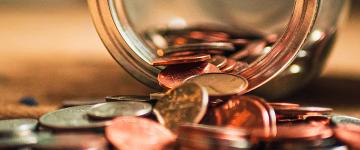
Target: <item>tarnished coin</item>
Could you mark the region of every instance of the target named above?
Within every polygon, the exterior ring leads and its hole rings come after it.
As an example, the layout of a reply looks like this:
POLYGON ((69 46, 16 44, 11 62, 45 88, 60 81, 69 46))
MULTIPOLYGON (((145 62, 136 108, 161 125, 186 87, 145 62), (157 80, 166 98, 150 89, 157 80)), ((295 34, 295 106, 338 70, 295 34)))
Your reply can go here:
POLYGON ((226 64, 225 66, 221 68, 221 71, 224 72, 228 72, 232 71, 235 67, 237 62, 235 60, 231 59, 227 59, 226 64))
POLYGON ((205 117, 202 121, 202 123, 212 125, 224 126, 238 128, 244 128, 250 131, 253 129, 261 129, 260 134, 265 137, 270 137, 276 135, 276 117, 274 111, 271 107, 267 107, 265 102, 261 99, 253 96, 233 96, 224 104, 218 107, 209 110, 205 117))
POLYGON ((180 45, 170 46, 164 51, 166 56, 167 55, 173 53, 175 53, 185 51, 195 51, 212 50, 217 50, 226 51, 230 51, 230 52, 235 50, 235 48, 233 44, 228 42, 209 42, 207 43, 195 43, 180 45))
POLYGON ((218 55, 216 55, 212 57, 209 61, 209 63, 213 64, 214 65, 220 69, 226 65, 227 59, 226 57, 218 55))
POLYGON ((64 100, 62 103, 62 107, 70 107, 74 106, 87 105, 91 105, 105 102, 106 101, 102 98, 80 98, 80 99, 64 100))
POLYGON ((179 64, 184 64, 189 63, 200 62, 208 60, 212 57, 211 56, 207 54, 197 54, 195 55, 184 56, 172 57, 163 57, 157 58, 152 61, 152 65, 155 66, 163 66, 179 64))
POLYGON ((173 131, 182 123, 199 123, 205 114, 207 109, 208 102, 209 102, 208 98, 208 94, 205 88, 197 84, 193 83, 185 83, 180 86, 173 89, 167 92, 165 96, 160 100, 156 104, 153 111, 158 119, 158 121, 166 127, 173 131))
POLYGON ((149 96, 145 96, 133 95, 117 95, 115 96, 106 96, 105 98, 106 102, 111 102, 126 101, 131 101, 144 102, 148 102, 150 101, 149 96))
POLYGON ((94 105, 83 105, 81 106, 77 106, 60 109, 54 112, 50 112, 42 116, 41 116, 39 120, 41 125, 52 129, 58 129, 62 130, 67 129, 90 129, 103 127, 109 124, 111 122, 109 121, 98 121, 90 120, 87 115, 87 111, 94 105))
POLYGON ((57 134, 46 137, 48 138, 43 138, 38 141, 36 145, 35 145, 31 147, 35 150, 61 150, 65 149, 78 150, 83 150, 87 149, 96 150, 106 150, 107 148, 107 142, 105 138, 101 135, 96 134, 92 133, 59 133, 61 134, 57 134))
POLYGON ((249 56, 257 56, 262 54, 263 50, 266 46, 266 43, 268 43, 264 40, 256 40, 258 41, 254 41, 249 44, 243 49, 238 51, 230 56, 231 59, 238 60, 242 59, 249 56))
POLYGON ((203 74, 196 76, 191 77, 184 81, 185 82, 191 82, 196 83, 206 88, 208 92, 209 96, 226 96, 238 94, 241 94, 245 92, 248 86, 248 83, 246 79, 240 76, 230 75, 232 74, 216 73, 206 73, 208 74, 203 74))
POLYGON ((31 131, 36 129, 38 122, 36 119, 30 119, 24 118, 22 119, 16 119, 0 120, 0 137, 2 134, 6 134, 15 131, 29 130, 31 131))
POLYGON ((175 87, 178 86, 183 83, 184 80, 192 76, 207 73, 220 72, 220 70, 215 66, 209 63, 205 62, 203 63, 197 63, 185 64, 168 66, 158 74, 158 78, 159 84, 163 87, 170 89, 175 87))
POLYGON ((119 117, 114 119, 112 125, 105 128, 105 133, 107 138, 117 149, 126 150, 143 150, 141 149, 158 150, 163 149, 166 145, 174 141, 176 137, 172 132, 154 121, 143 118, 133 117, 119 117))
POLYGON ((276 110, 277 109, 284 109, 293 108, 297 108, 301 106, 298 104, 293 103, 279 102, 269 102, 271 103, 267 103, 276 110))
POLYGON ((87 114, 91 117, 103 119, 108 119, 120 116, 142 116, 148 114, 152 111, 152 107, 149 103, 130 101, 124 101, 120 102, 110 102, 97 104, 93 106, 88 110, 87 114))
POLYGON ((331 124, 336 125, 334 126, 349 124, 355 125, 360 127, 360 119, 353 117, 341 115, 335 115, 331 116, 330 120, 331 124))

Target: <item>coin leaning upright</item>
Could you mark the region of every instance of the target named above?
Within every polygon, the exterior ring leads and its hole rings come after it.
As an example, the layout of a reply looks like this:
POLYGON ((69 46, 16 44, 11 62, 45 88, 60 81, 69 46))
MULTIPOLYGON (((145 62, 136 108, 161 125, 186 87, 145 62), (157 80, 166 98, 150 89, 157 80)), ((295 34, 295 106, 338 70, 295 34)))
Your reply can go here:
POLYGON ((87 115, 87 111, 94 105, 84 105, 80 106, 70 107, 66 108, 57 110, 58 111, 48 113, 40 117, 39 122, 40 120, 40 124, 46 127, 54 129, 87 129, 98 128, 103 127, 110 123, 109 121, 94 121, 89 119, 87 115))
POLYGON ((92 117, 97 118, 107 119, 108 118, 113 118, 119 116, 142 116, 147 114, 151 112, 152 108, 150 104, 142 102, 123 101, 121 102, 109 102, 105 103, 97 104, 93 106, 89 109, 87 114, 92 117))
POLYGON ((208 103, 208 94, 205 88, 195 83, 186 83, 167 92, 164 97, 159 100, 155 106, 153 111, 161 124, 173 131, 177 128, 179 124, 186 123, 199 123, 203 117, 205 115, 208 103))

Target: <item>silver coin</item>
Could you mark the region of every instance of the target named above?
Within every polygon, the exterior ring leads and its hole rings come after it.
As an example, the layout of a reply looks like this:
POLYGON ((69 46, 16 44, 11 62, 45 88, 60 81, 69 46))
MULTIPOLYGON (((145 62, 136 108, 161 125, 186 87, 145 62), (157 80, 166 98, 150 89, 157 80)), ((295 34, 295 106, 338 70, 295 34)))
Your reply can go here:
POLYGON ((87 105, 91 105, 105 102, 105 99, 101 98, 80 98, 80 99, 64 100, 62 103, 62 107, 70 107, 74 106, 87 105))
POLYGON ((26 147, 37 143, 38 142, 38 138, 36 134, 30 132, 30 133, 15 137, 0 138, 0 149, 18 149, 26 147))
POLYGON ((131 95, 118 95, 114 96, 106 96, 105 99, 107 102, 127 101, 131 101, 146 102, 150 102, 150 100, 149 96, 145 96, 131 95))
POLYGON ((335 115, 331 116, 330 120, 332 124, 336 125, 334 126, 345 124, 350 124, 358 126, 360 126, 360 119, 358 118, 348 116, 340 115, 335 115))
POLYGON ((147 114, 151 112, 152 111, 152 107, 150 104, 142 102, 127 101, 123 101, 121 102, 110 102, 98 104, 95 105, 90 108, 87 113, 90 117, 107 119, 105 118, 113 118, 119 116, 142 116, 147 114))
POLYGON ((87 115, 87 111, 94 105, 81 105, 83 106, 78 106, 70 107, 58 110, 57 111, 48 113, 40 117, 39 122, 40 120, 40 124, 46 127, 53 129, 90 129, 103 127, 109 124, 111 122, 107 121, 98 121, 90 120, 87 115))
POLYGON ((0 135, 2 131, 3 132, 4 132, 16 130, 35 130, 36 126, 37 128, 38 121, 35 119, 10 119, 6 120, 0 120, 0 135))
POLYGON ((248 86, 248 81, 244 78, 243 77, 229 74, 219 73, 210 73, 206 74, 202 74, 197 76, 190 77, 183 82, 191 82, 196 83, 203 86, 207 89, 209 96, 225 96, 238 94, 242 94, 247 91, 246 90, 248 86))

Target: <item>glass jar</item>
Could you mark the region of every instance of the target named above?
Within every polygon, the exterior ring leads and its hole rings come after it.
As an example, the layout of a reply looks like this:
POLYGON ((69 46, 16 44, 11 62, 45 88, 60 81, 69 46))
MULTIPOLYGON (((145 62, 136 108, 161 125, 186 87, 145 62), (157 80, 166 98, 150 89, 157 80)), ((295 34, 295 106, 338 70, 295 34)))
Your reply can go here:
POLYGON ((248 67, 241 71, 240 75, 246 78, 249 83, 248 92, 253 91, 262 96, 269 98, 277 98, 286 96, 303 87, 319 74, 335 40, 339 24, 345 17, 349 5, 349 0, 297 0, 293 1, 285 0, 197 0, 174 0, 170 1, 160 0, 88 0, 89 7, 97 30, 103 42, 116 61, 135 78, 152 88, 160 88, 157 78, 158 73, 164 68, 150 65, 153 59, 159 57, 158 50, 172 46, 158 33, 185 31, 197 29, 223 31, 239 34, 246 34, 270 40, 274 40, 274 44, 263 48, 249 63, 248 67), (148 38, 150 32, 153 36, 148 38))

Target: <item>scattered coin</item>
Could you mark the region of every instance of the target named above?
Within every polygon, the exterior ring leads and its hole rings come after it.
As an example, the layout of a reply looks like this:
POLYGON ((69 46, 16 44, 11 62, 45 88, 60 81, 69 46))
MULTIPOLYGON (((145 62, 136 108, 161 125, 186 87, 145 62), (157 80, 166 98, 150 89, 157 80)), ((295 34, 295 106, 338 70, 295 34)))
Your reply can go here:
POLYGON ((206 73, 219 72, 221 71, 215 66, 209 63, 205 62, 203 63, 195 63, 183 65, 175 65, 169 66, 167 67, 158 74, 158 80, 160 85, 165 88, 170 89, 180 85, 186 79, 192 76, 206 73))
POLYGON ((148 102, 150 101, 149 96, 145 96, 133 95, 117 95, 115 96, 106 96, 105 98, 106 102, 111 102, 126 101, 133 101, 144 102, 148 102))
POLYGON ((168 144, 174 141, 176 137, 169 130, 157 123, 153 121, 144 118, 130 117, 120 117, 115 119, 114 118, 112 125, 106 127, 105 132, 107 138, 117 149, 126 150, 139 150, 143 149, 160 150, 168 144))
POLYGON ((101 135, 96 134, 92 133, 59 133, 61 134, 57 134, 46 137, 48 138, 43 138, 37 142, 38 143, 31 147, 35 150, 61 150, 65 149, 78 150, 83 150, 87 149, 96 150, 106 150, 107 148, 107 142, 105 138, 101 135))
POLYGON ((0 120, 0 137, 2 133, 8 133, 13 131, 16 130, 22 131, 23 130, 29 130, 31 131, 36 129, 38 122, 36 119, 28 119, 25 118, 21 119, 16 119, 0 120))
POLYGON ((310 115, 328 115, 332 113, 333 111, 333 109, 332 108, 318 107, 295 107, 295 108, 277 109, 275 110, 277 114, 280 114, 286 116, 293 116, 310 115))
POLYGON ((271 103, 267 103, 276 110, 277 109, 284 109, 293 108, 297 108, 301 106, 298 104, 293 103, 279 102, 269 102, 271 103))
POLYGON ((240 76, 230 75, 232 74, 216 73, 206 73, 208 74, 203 74, 191 77, 184 81, 185 82, 191 82, 196 83, 206 88, 208 92, 209 96, 226 96, 238 94, 241 94, 245 92, 247 87, 248 87, 248 83, 246 79, 240 76))
POLYGON ((329 119, 331 119, 331 123, 335 125, 336 126, 340 125, 349 124, 355 125, 360 127, 360 119, 353 117, 341 115, 334 115, 329 119))
POLYGON ((64 100, 62 103, 62 107, 70 107, 74 106, 87 105, 91 105, 105 102, 106 101, 102 98, 80 98, 80 99, 64 100))
POLYGON ((334 130, 335 134, 335 135, 340 141, 346 144, 349 148, 349 149, 354 150, 358 150, 360 149, 360 145, 359 141, 360 137, 360 128, 358 125, 350 124, 345 124, 337 126, 334 130))
POLYGON ((232 128, 221 127, 196 124, 185 124, 180 126, 178 132, 179 134, 176 141, 176 145, 182 149, 251 149, 251 144, 249 140, 248 141, 249 134, 247 130, 236 128, 238 129, 232 128))
POLYGON ((54 112, 50 112, 42 116, 41 116, 39 120, 41 125, 47 127, 47 128, 63 130, 66 129, 91 129, 103 127, 109 124, 111 122, 107 121, 100 121, 90 120, 87 115, 87 111, 94 105, 83 105, 81 106, 77 106, 60 109, 54 112))
POLYGON ((207 54, 196 54, 198 55, 182 56, 173 57, 175 56, 167 57, 165 57, 157 58, 152 61, 152 65, 155 66, 163 66, 179 64, 184 64, 189 63, 200 62, 208 60, 212 57, 211 56, 207 54))
POLYGON ((173 131, 182 123, 199 123, 205 114, 209 100, 208 102, 208 94, 205 88, 197 84, 193 83, 186 83, 182 85, 167 92, 165 96, 158 101, 153 110, 160 123, 169 129, 173 131))
POLYGON ((130 101, 124 101, 120 102, 110 102, 97 104, 93 106, 89 109, 87 113, 90 117, 102 119, 107 119, 114 118, 120 116, 142 116, 148 114, 152 111, 152 107, 150 104, 142 102, 130 101))
POLYGON ((237 61, 236 64, 233 69, 229 72, 227 73, 235 75, 239 75, 248 67, 248 63, 239 61, 237 61))

